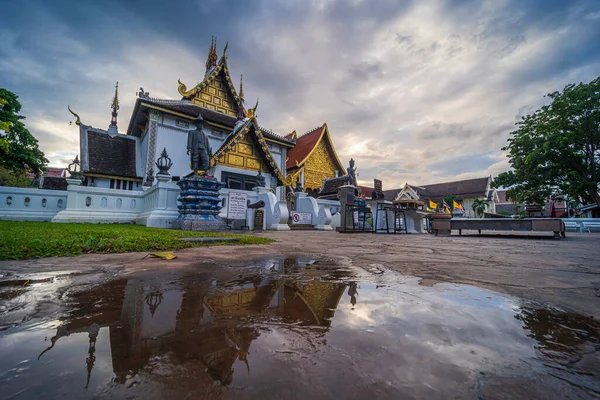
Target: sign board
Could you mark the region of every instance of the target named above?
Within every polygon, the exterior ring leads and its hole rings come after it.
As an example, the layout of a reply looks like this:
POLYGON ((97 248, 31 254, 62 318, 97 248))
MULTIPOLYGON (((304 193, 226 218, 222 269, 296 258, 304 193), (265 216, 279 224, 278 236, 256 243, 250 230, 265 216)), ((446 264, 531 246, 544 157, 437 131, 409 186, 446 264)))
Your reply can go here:
POLYGON ((377 179, 374 179, 374 191, 376 194, 377 199, 383 199, 384 197, 382 189, 382 181, 377 179))
POLYGON ((357 224, 359 223, 359 213, 358 211, 354 211, 353 216, 354 223, 357 224))
POLYGON ((377 179, 374 179, 374 188, 377 193, 381 193, 382 191, 382 181, 377 179))
POLYGON ((264 210, 255 210, 254 223, 254 229, 257 230, 261 230, 263 229, 264 219, 264 210))
POLYGON ((312 217, 311 213, 295 212, 291 212, 292 225, 312 225, 312 217))
POLYGON ((237 219, 246 219, 247 203, 248 199, 248 195, 245 193, 229 192, 228 196, 227 209, 227 218, 232 220, 237 219))

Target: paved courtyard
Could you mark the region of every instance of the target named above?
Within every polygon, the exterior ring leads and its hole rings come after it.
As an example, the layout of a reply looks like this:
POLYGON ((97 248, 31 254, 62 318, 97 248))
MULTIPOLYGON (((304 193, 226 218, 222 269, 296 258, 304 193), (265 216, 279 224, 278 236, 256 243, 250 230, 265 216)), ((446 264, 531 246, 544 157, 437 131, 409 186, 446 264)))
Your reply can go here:
POLYGON ((281 255, 304 255, 334 257, 343 262, 367 269, 374 267, 390 268, 403 274, 421 278, 421 285, 433 285, 438 282, 464 283, 536 301, 549 303, 567 310, 600 318, 600 233, 567 233, 567 239, 558 240, 541 236, 500 236, 486 235, 440 236, 426 235, 341 234, 336 232, 302 231, 277 232, 267 231, 252 234, 271 238, 278 241, 269 245, 201 247, 177 251, 178 258, 172 261, 144 258, 145 253, 109 254, 93 254, 69 258, 46 258, 34 260, 0 262, 0 270, 27 272, 61 270, 96 270, 129 272, 152 269, 188 268, 201 261, 242 262, 250 257, 281 255))
POLYGON ((522 398, 596 398, 600 390, 600 271, 598 234, 569 234, 565 240, 527 236, 522 237, 341 234, 333 232, 298 231, 250 233, 277 240, 267 245, 197 247, 176 252, 173 260, 148 257, 146 253, 94 254, 72 257, 0 262, 0 345, 2 378, 0 389, 10 398, 237 398, 383 398, 468 398, 491 399, 522 398))

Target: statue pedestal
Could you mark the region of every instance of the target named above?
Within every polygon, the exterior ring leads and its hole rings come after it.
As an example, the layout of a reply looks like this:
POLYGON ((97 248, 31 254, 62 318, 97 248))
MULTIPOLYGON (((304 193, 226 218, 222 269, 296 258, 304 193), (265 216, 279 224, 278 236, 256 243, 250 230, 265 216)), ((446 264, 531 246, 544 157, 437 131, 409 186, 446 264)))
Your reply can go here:
POLYGON ((340 231, 353 231, 355 222, 354 213, 347 210, 347 205, 355 205, 355 200, 357 196, 357 188, 352 185, 343 185, 338 190, 338 195, 341 205, 341 226, 337 229, 340 231))
POLYGON ((173 228, 177 229, 197 231, 214 231, 228 229, 227 225, 218 215, 222 207, 222 203, 219 197, 219 192, 225 184, 212 177, 206 177, 198 175, 194 175, 184 178, 176 183, 182 189, 177 200, 182 204, 178 204, 179 216, 173 223, 173 228))

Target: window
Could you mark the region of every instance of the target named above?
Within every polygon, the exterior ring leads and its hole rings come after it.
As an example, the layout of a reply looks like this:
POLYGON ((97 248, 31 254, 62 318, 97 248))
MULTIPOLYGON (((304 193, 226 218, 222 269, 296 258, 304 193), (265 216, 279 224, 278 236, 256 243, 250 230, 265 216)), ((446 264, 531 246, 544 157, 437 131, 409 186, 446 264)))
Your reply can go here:
POLYGON ((225 188, 232 189, 251 191, 257 184, 256 177, 253 175, 246 175, 229 172, 222 172, 222 180, 225 184, 225 188))

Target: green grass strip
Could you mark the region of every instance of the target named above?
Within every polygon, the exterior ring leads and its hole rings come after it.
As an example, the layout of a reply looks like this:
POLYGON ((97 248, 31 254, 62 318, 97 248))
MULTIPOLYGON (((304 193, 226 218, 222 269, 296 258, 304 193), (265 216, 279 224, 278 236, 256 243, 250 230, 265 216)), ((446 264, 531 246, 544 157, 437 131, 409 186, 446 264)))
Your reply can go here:
POLYGON ((15 260, 39 257, 66 256, 74 256, 87 253, 112 253, 158 251, 164 251, 209 245, 197 242, 184 242, 178 239, 186 237, 239 237, 241 242, 221 244, 263 244, 273 242, 273 240, 249 235, 208 232, 197 232, 155 228, 150 228, 139 225, 96 224, 76 224, 64 223, 0 221, 0 260, 11 259, 15 260))

